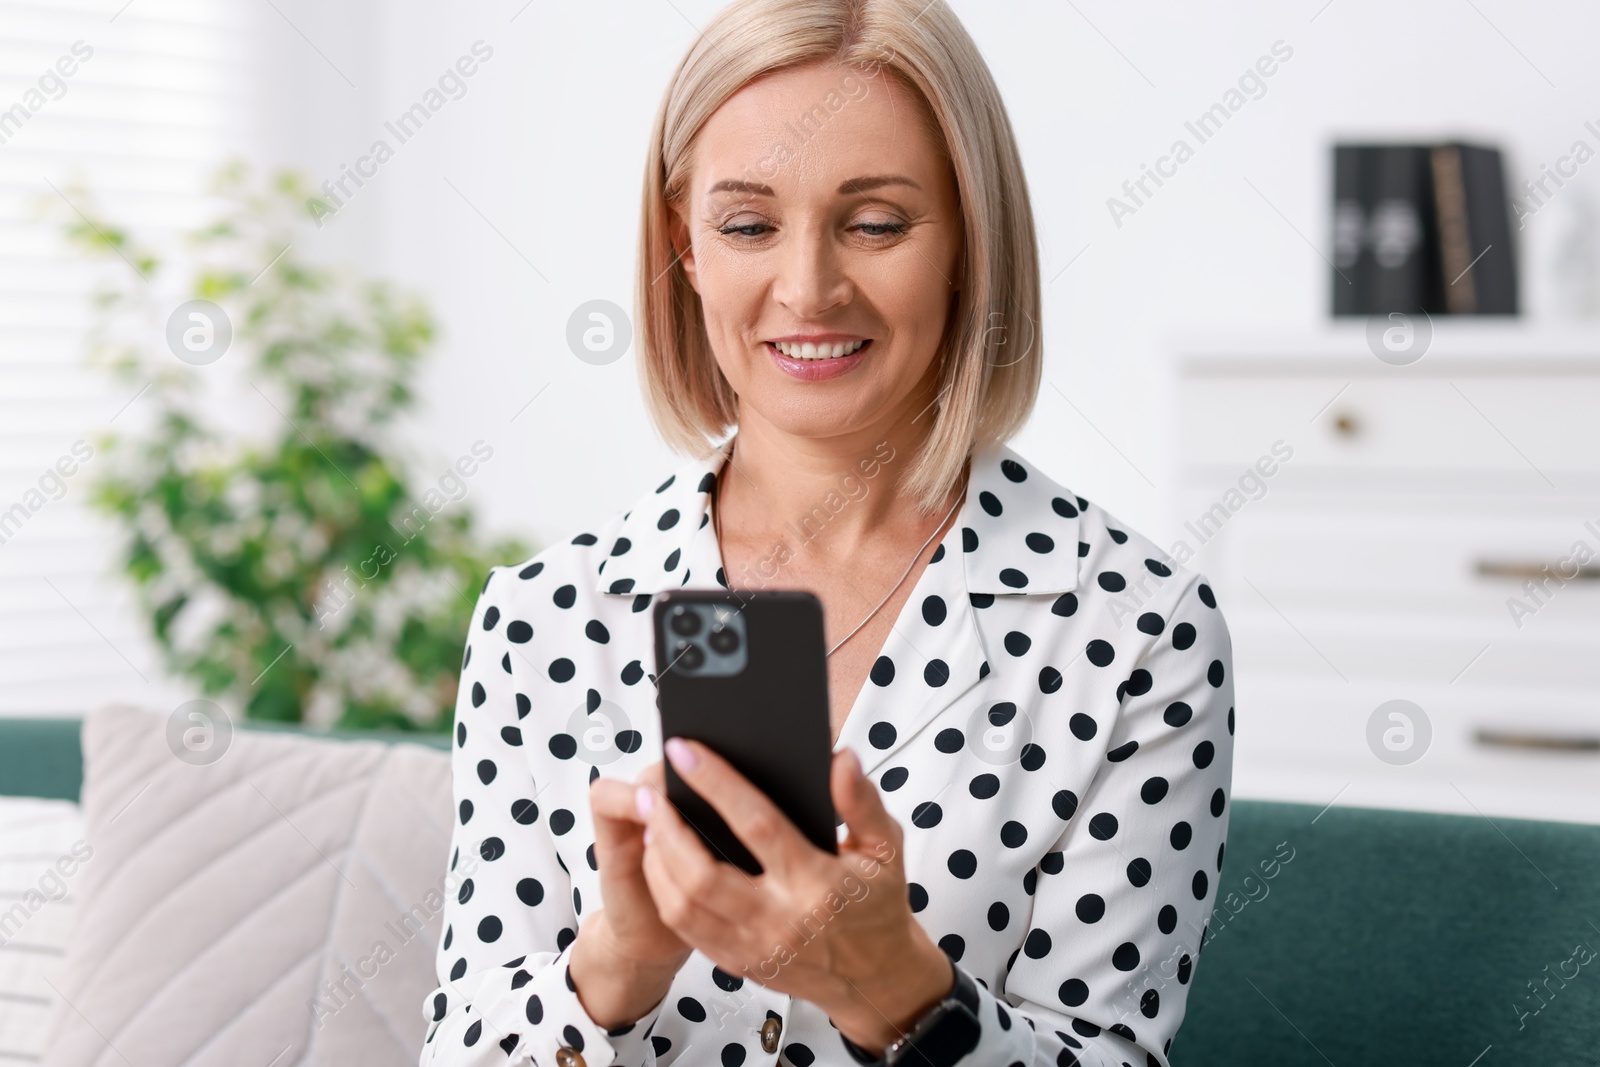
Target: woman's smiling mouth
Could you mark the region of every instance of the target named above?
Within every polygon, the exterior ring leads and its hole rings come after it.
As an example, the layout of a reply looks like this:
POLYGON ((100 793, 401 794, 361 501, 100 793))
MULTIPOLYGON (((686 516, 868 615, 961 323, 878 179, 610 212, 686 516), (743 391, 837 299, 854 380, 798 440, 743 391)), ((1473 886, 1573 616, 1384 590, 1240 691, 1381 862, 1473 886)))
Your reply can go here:
POLYGON ((814 342, 784 340, 763 342, 774 364, 783 372, 793 378, 805 381, 831 380, 849 372, 861 364, 872 343, 871 339, 814 342))

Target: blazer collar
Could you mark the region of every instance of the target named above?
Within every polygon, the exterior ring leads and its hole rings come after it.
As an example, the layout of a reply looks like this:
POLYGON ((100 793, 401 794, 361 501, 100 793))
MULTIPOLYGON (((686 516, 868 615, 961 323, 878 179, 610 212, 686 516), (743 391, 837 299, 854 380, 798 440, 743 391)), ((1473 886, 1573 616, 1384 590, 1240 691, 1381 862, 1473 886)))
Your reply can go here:
MULTIPOLYGON (((1079 516, 1085 502, 1043 474, 1003 442, 974 451, 968 492, 951 533, 958 531, 967 593, 1002 595, 1062 593, 1077 588, 1079 563, 1079 516)), ((725 586, 710 513, 711 494, 727 456, 726 446, 707 457, 688 460, 652 492, 642 495, 624 515, 617 536, 597 569, 595 587, 598 592, 620 595, 652 594, 692 583, 699 587, 725 586)), ((837 494, 838 507, 848 506, 847 497, 837 494)))

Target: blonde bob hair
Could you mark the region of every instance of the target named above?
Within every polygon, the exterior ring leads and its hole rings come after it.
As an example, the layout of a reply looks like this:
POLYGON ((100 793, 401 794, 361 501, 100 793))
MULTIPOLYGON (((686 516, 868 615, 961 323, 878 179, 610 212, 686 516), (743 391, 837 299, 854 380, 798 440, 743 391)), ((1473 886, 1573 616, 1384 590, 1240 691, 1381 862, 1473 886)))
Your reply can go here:
MULTIPOLYGON (((937 362, 939 390, 929 436, 897 486, 930 514, 959 482, 969 452, 1008 439, 1023 426, 1036 400, 1041 375, 1039 266, 1034 224, 1021 160, 1000 94, 975 43, 943 0, 737 0, 716 14, 686 53, 668 85, 652 129, 644 186, 635 298, 639 370, 650 415, 669 447, 704 458, 737 423, 736 396, 712 355, 699 299, 672 245, 673 210, 687 197, 696 137, 709 117, 744 85, 765 74, 818 61, 833 61, 871 76, 886 71, 912 90, 936 124, 955 177, 963 218, 965 249, 937 362)), ((812 114, 825 123, 828 105, 819 101, 812 114)))

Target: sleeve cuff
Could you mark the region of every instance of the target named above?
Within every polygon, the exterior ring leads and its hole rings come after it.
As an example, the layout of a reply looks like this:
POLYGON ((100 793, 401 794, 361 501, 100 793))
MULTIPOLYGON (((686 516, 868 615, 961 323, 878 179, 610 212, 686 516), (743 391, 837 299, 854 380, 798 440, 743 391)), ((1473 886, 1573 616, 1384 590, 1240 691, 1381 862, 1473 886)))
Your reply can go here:
POLYGON ((665 998, 634 1022, 609 1031, 597 1025, 585 1012, 570 975, 566 949, 556 954, 538 953, 508 964, 486 977, 473 1002, 479 1009, 484 1039, 502 1044, 508 1056, 526 1051, 535 1063, 558 1063, 557 1054, 562 1048, 580 1052, 587 1067, 644 1067, 653 1057, 648 1040, 665 998))

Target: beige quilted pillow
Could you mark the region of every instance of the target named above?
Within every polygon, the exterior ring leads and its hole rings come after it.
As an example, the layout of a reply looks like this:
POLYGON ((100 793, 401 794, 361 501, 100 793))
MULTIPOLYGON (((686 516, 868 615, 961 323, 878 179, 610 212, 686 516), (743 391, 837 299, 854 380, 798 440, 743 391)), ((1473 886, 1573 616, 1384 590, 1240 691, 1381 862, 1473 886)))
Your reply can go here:
POLYGON ((81 907, 57 984, 66 1003, 57 1009, 42 1063, 47 1067, 121 1066, 415 1065, 426 1028, 417 1006, 436 985, 434 954, 439 939, 452 813, 449 754, 422 746, 235 730, 222 757, 210 763, 185 762, 169 745, 169 715, 111 704, 87 715, 83 730, 85 776, 81 802, 92 857, 74 881, 81 907))

